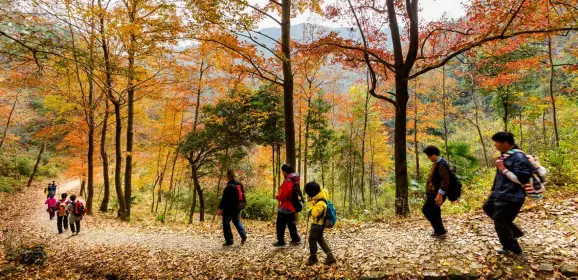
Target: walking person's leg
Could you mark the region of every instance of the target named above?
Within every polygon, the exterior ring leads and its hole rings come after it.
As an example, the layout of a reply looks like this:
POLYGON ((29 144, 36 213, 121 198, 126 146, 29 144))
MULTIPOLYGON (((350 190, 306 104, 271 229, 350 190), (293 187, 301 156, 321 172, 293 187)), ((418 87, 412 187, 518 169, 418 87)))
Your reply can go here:
POLYGON ((422 209, 423 214, 428 220, 432 226, 434 230, 434 235, 442 235, 446 233, 441 217, 441 208, 436 204, 435 199, 435 195, 427 195, 426 201, 422 209))
POLYGON ((241 218, 241 214, 239 212, 238 214, 232 217, 233 224, 237 230, 241 239, 242 244, 244 243, 247 237, 247 233, 240 219, 241 218))
POLYGON ((308 265, 312 265, 318 262, 317 254, 318 250, 318 246, 317 244, 320 238, 321 238, 322 230, 319 225, 312 224, 311 227, 309 234, 308 241, 309 246, 310 254, 309 258, 306 264, 308 265))
POLYGON ((291 243, 298 243, 302 240, 301 239, 298 232, 296 224, 297 222, 296 217, 297 213, 286 214, 286 220, 290 235, 292 240, 291 243))
POLYGON ((494 218, 495 228, 499 239, 503 249, 517 253, 521 253, 522 250, 517 240, 514 235, 513 221, 517 216, 521 208, 522 203, 515 203, 497 200, 494 205, 494 218))
POLYGON ((285 244, 284 233, 285 235, 285 230, 287 223, 285 219, 285 218, 281 212, 277 212, 276 227, 277 241, 276 245, 281 246, 285 244))
POLYGON ((78 220, 75 222, 76 226, 76 233, 78 234, 80 230, 80 220, 78 220))
POLYGON ((70 228, 72 233, 74 234, 75 232, 75 223, 74 222, 70 222, 70 228))
POLYGON ((230 224, 232 217, 229 215, 223 215, 222 218, 223 232, 225 240, 225 243, 222 245, 229 245, 233 244, 233 237, 230 224))
POLYGON ((320 237, 318 240, 318 242, 320 246, 326 255, 327 257, 324 263, 325 265, 329 265, 335 263, 336 261, 330 248, 324 237, 324 229, 322 226, 320 237))
POLYGON ((69 230, 68 229, 68 224, 69 218, 68 220, 68 215, 65 215, 63 219, 63 226, 65 231, 69 230))
POLYGON ((57 216, 57 226, 58 232, 59 234, 63 233, 63 220, 64 216, 57 216))

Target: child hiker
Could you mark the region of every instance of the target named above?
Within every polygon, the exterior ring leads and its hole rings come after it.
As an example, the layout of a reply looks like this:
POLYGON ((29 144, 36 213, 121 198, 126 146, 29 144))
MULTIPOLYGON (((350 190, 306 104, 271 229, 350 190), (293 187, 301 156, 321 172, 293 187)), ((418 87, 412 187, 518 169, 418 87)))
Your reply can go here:
POLYGON ((76 195, 71 195, 70 197, 70 201, 67 207, 68 217, 69 222, 72 233, 72 235, 78 235, 80 230, 80 223, 86 211, 84 205, 79 199, 78 201, 76 195))
POLYGON ((57 211, 57 227, 59 234, 63 233, 63 227, 65 229, 64 230, 68 230, 68 215, 66 209, 69 202, 67 199, 67 193, 62 193, 61 195, 61 199, 57 202, 55 206, 55 210, 57 211))
POLYGON ((49 213, 49 217, 51 221, 54 218, 55 210, 54 208, 57 202, 56 197, 55 199, 53 195, 48 195, 50 196, 46 199, 45 203, 48 206, 47 211, 49 213))
POLYGON ((318 248, 317 244, 319 244, 327 257, 324 263, 326 265, 330 265, 336 262, 336 260, 333 255, 329 246, 323 236, 325 228, 325 218, 327 211, 327 202, 329 198, 328 192, 320 187, 316 182, 310 182, 305 185, 305 191, 309 199, 308 203, 309 221, 311 223, 311 227, 308 240, 310 252, 310 256, 306 264, 310 266, 318 262, 317 254, 318 248))

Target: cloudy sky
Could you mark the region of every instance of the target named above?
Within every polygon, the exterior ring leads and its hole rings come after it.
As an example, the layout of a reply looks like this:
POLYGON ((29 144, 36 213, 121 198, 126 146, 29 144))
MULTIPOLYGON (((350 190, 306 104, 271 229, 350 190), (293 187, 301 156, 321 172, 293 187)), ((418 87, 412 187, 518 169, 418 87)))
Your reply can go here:
MULTIPOLYGON (((419 3, 422 10, 419 17, 428 21, 439 19, 445 12, 450 17, 458 17, 462 16, 466 13, 462 7, 462 2, 466 2, 469 0, 420 0, 419 3)), ((313 17, 308 13, 304 14, 297 17, 298 18, 293 19, 292 24, 297 24, 307 22, 313 22, 327 26, 337 27, 342 25, 342 24, 330 22, 322 22, 319 18, 313 17)), ((279 27, 272 19, 267 19, 260 23, 259 28, 273 27, 279 27)), ((257 4, 261 5, 269 1, 267 0, 248 0, 252 4, 257 4)), ((333 2, 330 0, 326 0, 325 3, 333 2)))

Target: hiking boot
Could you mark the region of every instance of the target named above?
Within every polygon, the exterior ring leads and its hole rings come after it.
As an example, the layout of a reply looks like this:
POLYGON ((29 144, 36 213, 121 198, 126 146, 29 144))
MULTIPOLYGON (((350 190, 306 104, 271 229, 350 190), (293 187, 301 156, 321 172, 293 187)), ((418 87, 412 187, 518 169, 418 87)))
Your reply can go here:
POLYGON ((299 241, 292 241, 291 240, 290 245, 297 245, 301 244, 301 240, 297 240, 299 241))
POLYGON ((272 244, 274 245, 272 246, 277 247, 284 247, 286 244, 283 242, 278 241, 272 244))
POLYGON ((496 251, 497 253, 503 255, 509 255, 513 254, 514 255, 518 255, 522 253, 522 251, 509 250, 507 249, 501 248, 503 249, 497 250, 496 251))
POLYGON ((246 236, 242 238, 241 241, 241 246, 245 244, 247 239, 247 236, 246 236))
POLYGON ((328 266, 333 264, 336 263, 336 259, 334 258, 333 254, 329 253, 331 254, 328 254, 326 259, 323 264, 328 266))
POLYGON ((519 228, 518 230, 515 226, 513 233, 514 238, 520 238, 524 236, 524 234, 519 228))
POLYGON ((221 245, 224 247, 232 246, 233 244, 234 243, 225 242, 221 245))
POLYGON ((308 259, 308 261, 306 263, 307 266, 311 266, 317 263, 318 262, 318 258, 315 256, 310 256, 308 259))

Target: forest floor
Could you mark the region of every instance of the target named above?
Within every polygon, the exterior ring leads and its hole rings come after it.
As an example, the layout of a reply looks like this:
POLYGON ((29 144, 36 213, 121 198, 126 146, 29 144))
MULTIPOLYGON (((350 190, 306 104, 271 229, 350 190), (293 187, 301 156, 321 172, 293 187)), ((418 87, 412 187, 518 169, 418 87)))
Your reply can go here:
MULTIPOLYGON (((565 279, 578 276, 578 195, 574 194, 537 201, 529 199, 516 222, 526 232, 520 242, 525 252, 520 256, 499 256, 494 251, 500 247, 491 220, 481 212, 443 218, 450 235, 444 240, 433 239, 429 236, 431 229, 426 220, 418 217, 380 222, 344 222, 326 233, 326 237, 339 263, 329 267, 319 264, 311 268, 304 265, 309 253, 305 245, 277 248, 272 247, 275 238, 273 222, 244 221, 250 236, 247 243, 240 247, 237 237, 235 246, 224 248, 220 224, 208 222, 184 226, 166 226, 134 225, 97 215, 83 219, 79 236, 71 236, 70 232, 57 235, 56 220, 49 220, 43 204, 45 196, 40 188, 27 188, 16 194, 0 194, 0 279, 210 279, 227 278, 250 279, 310 279, 315 278, 382 279, 565 279), (48 256, 44 264, 24 265, 21 257, 37 243, 48 256)), ((59 191, 78 189, 78 181, 69 181, 59 191)), ((305 241, 305 223, 300 223, 299 228, 305 241)), ((325 257, 320 253, 321 262, 325 257)))

